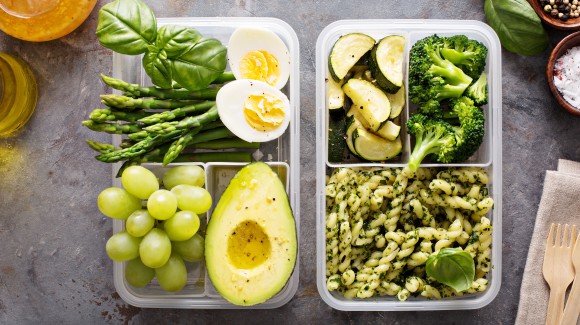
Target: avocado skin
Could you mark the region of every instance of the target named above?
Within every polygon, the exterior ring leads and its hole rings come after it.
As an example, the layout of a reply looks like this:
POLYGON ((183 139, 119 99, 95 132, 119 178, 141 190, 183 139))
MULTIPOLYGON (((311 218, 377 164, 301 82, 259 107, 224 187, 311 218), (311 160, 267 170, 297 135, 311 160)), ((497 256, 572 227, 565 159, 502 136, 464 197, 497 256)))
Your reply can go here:
POLYGON ((211 282, 219 293, 233 305, 249 306, 265 302, 283 289, 295 267, 298 247, 295 221, 285 188, 277 175, 266 163, 254 162, 243 167, 234 177, 222 195, 213 212, 207 227, 205 243, 206 266, 211 282), (252 221, 259 224, 271 243, 271 249, 268 259, 256 266, 249 269, 243 269, 233 264, 229 256, 228 240, 237 227, 247 221, 252 221))

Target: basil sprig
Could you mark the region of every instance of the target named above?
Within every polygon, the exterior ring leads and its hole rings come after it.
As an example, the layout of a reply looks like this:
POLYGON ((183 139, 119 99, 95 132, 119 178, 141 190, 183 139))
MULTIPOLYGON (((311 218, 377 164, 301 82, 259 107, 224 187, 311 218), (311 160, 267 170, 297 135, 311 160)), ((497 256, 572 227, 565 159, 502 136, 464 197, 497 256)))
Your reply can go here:
POLYGON ((196 30, 189 27, 173 25, 166 25, 157 29, 157 22, 154 14, 148 6, 140 0, 116 0, 101 7, 98 18, 97 35, 99 41, 103 46, 121 54, 134 55, 144 54, 142 62, 145 71, 155 85, 162 88, 171 88, 177 84, 189 90, 198 90, 206 88, 218 77, 224 72, 227 63, 225 46, 217 39, 205 38, 196 30))
POLYGON ((459 292, 469 289, 474 281, 475 271, 475 266, 474 261, 470 254, 464 251, 460 248, 445 248, 440 250, 437 254, 433 254, 427 259, 426 266, 427 275, 434 278, 439 282, 449 286, 459 292))

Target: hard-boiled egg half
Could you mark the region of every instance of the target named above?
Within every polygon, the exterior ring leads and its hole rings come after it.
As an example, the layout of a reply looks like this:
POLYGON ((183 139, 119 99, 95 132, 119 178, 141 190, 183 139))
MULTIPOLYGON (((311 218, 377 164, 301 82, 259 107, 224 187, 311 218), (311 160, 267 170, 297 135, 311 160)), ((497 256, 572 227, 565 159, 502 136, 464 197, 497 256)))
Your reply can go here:
POLYGON ((240 27, 233 32, 229 40, 227 50, 228 63, 236 79, 250 79, 263 81, 276 88, 280 89, 284 87, 289 79, 290 65, 290 57, 288 49, 284 42, 273 32, 265 29, 246 27, 240 27))
POLYGON ((246 79, 240 79, 228 83, 221 88, 216 97, 216 103, 221 121, 230 131, 243 140, 250 142, 265 142, 276 139, 281 136, 289 125, 290 117, 290 104, 286 95, 279 90, 262 81, 246 79))

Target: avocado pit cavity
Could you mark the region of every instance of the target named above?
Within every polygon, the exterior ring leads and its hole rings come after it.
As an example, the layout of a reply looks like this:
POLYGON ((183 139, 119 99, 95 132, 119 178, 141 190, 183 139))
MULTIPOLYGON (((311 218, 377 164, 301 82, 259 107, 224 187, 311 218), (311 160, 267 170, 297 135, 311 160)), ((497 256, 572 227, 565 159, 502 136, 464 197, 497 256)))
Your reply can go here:
POLYGON ((271 242, 261 226, 254 221, 248 220, 238 224, 230 234, 228 240, 228 253, 231 264, 237 268, 242 269, 252 269, 260 265, 270 257, 271 251, 271 242))

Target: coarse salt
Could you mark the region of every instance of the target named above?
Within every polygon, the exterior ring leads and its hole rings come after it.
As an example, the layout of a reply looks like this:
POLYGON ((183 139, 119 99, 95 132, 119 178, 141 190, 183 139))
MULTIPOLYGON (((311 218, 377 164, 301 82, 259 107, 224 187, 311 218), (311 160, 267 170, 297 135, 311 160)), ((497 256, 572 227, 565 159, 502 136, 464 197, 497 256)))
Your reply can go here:
POLYGON ((563 56, 556 60, 554 68, 554 84, 567 102, 576 108, 580 109, 580 46, 569 49, 563 56))

